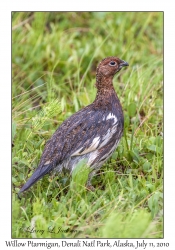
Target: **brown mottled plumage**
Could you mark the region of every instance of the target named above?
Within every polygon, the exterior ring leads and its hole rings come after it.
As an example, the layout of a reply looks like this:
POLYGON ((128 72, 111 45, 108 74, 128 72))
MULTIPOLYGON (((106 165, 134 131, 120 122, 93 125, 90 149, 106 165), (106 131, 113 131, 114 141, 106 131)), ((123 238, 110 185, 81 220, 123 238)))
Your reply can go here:
POLYGON ((20 193, 26 190, 46 174, 54 170, 61 172, 64 168, 72 172, 80 160, 86 159, 88 164, 92 171, 89 175, 89 178, 87 184, 89 187, 91 185, 90 181, 95 171, 99 169, 106 160, 112 155, 118 144, 123 132, 124 119, 121 105, 114 89, 112 81, 115 74, 120 71, 123 66, 128 66, 128 63, 116 57, 107 57, 100 62, 96 72, 96 80, 97 94, 93 103, 87 106, 71 116, 61 124, 46 144, 38 167, 28 181, 24 185, 19 192, 20 193))

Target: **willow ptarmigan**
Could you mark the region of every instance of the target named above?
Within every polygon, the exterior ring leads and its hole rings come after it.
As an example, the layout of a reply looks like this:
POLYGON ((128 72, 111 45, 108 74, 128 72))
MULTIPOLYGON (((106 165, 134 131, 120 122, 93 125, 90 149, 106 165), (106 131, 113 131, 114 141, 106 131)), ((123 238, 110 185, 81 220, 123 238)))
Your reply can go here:
POLYGON ((89 175, 87 186, 91 186, 91 179, 94 174, 112 154, 117 147, 123 132, 124 121, 122 109, 120 102, 114 89, 112 80, 115 74, 120 71, 122 67, 130 65, 128 63, 116 57, 107 57, 101 61, 97 68, 96 75, 96 82, 97 94, 93 103, 87 106, 71 116, 61 124, 48 142, 47 142, 38 167, 30 178, 19 191, 18 195, 29 188, 45 175, 54 170, 60 172, 65 169, 72 172, 80 160, 86 159, 87 164, 92 170, 89 175))

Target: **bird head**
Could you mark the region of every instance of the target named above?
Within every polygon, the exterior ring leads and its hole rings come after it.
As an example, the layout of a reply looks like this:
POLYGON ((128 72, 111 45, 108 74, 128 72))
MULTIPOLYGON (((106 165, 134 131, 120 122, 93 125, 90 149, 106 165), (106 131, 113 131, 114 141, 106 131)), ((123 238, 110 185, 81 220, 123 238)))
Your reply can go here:
POLYGON ((104 59, 100 62, 100 63, 97 68, 96 78, 98 83, 102 78, 113 78, 116 73, 120 71, 122 67, 127 66, 129 66, 130 65, 126 62, 116 57, 108 57, 104 59))

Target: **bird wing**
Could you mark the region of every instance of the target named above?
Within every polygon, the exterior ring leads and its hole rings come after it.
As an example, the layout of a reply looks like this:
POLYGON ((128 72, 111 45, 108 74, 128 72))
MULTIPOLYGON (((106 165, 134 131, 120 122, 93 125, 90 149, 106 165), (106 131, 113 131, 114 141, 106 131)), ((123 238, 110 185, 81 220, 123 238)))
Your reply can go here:
POLYGON ((109 142, 114 135, 120 138, 122 130, 122 125, 120 121, 113 114, 108 111, 96 110, 92 109, 90 105, 76 113, 62 123, 60 127, 56 131, 46 145, 39 165, 42 166, 46 165, 47 166, 51 164, 55 166, 62 163, 65 160, 70 157, 86 154, 100 148, 109 142))

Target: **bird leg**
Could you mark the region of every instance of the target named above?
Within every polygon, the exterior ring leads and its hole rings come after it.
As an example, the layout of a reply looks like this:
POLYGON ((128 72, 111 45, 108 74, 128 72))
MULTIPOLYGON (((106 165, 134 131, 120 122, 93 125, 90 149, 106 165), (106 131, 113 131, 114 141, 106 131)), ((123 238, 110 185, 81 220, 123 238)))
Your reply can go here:
POLYGON ((92 185, 91 182, 93 177, 97 171, 98 170, 93 170, 93 171, 89 173, 88 179, 86 184, 86 188, 91 191, 95 191, 95 189, 92 185))

